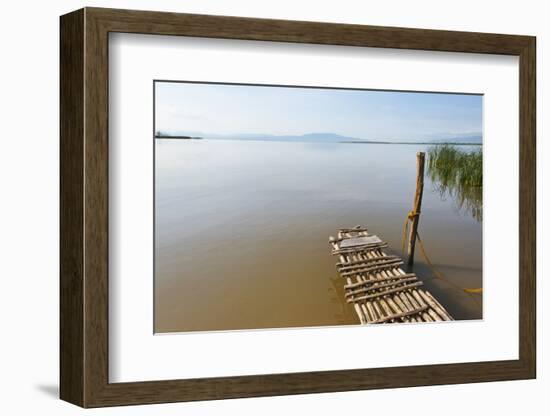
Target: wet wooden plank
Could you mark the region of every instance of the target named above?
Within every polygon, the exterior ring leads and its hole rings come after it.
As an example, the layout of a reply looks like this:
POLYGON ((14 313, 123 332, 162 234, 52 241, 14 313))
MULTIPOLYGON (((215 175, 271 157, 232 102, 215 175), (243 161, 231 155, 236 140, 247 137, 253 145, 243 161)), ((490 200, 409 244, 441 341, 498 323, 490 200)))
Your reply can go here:
POLYGON ((345 248, 354 247, 373 244, 379 244, 383 242, 376 234, 371 236, 361 236, 344 239, 339 243, 339 249, 345 248))

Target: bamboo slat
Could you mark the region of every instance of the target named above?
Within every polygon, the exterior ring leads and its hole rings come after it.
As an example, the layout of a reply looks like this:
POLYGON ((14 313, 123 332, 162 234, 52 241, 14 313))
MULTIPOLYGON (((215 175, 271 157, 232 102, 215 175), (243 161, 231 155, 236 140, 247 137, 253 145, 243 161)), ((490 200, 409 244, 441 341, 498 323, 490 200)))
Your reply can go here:
POLYGON ((416 275, 412 273, 407 273, 409 274, 399 275, 395 275, 386 277, 382 277, 378 279, 369 280, 365 282, 355 283, 350 285, 346 284, 343 289, 351 289, 367 285, 371 285, 377 283, 388 281, 395 281, 404 279, 412 277, 415 277, 416 275))
POLYGON ((387 322, 387 321, 392 319, 396 319, 413 315, 418 314, 426 310, 427 308, 428 307, 424 307, 416 309, 415 309, 398 313, 396 313, 390 316, 383 318, 381 318, 371 323, 382 323, 387 322))
POLYGON ((377 243, 375 244, 368 244, 360 246, 356 246, 347 248, 341 248, 343 249, 338 248, 333 251, 332 254, 354 253, 363 251, 374 250, 388 247, 388 243, 377 243))
POLYGON ((383 255, 385 256, 367 258, 358 260, 350 261, 346 263, 337 263, 336 265, 340 271, 346 270, 355 266, 386 260, 402 260, 397 256, 389 255, 383 255))
POLYGON ((354 301, 354 302, 371 299, 384 296, 390 294, 399 292, 403 290, 409 289, 421 286, 424 283, 419 281, 414 283, 395 288, 391 289, 381 292, 369 295, 353 298, 355 299, 348 299, 348 302, 354 301))
MULTIPOLYGON (((364 286, 359 289, 354 290, 346 292, 346 297, 355 295, 360 293, 364 293, 376 291, 382 288, 391 287, 396 287, 396 285, 402 284, 406 282, 410 282, 418 280, 416 276, 405 279, 402 279, 397 282, 394 281, 389 283, 377 284, 372 284, 368 285, 373 281, 368 281, 364 283, 364 286)), ((386 282, 385 277, 385 279, 379 279, 386 282)))
POLYGON ((370 272, 375 273, 382 271, 384 271, 388 269, 395 268, 403 264, 403 260, 389 260, 385 261, 382 261, 378 263, 375 263, 371 266, 358 268, 354 270, 350 270, 339 272, 343 276, 368 273, 370 272))

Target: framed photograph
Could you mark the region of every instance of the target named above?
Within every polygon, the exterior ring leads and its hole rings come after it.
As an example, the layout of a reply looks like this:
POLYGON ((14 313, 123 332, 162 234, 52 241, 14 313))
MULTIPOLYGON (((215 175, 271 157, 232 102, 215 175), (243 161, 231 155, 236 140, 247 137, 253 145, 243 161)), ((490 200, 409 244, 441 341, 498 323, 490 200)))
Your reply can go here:
POLYGON ((535 159, 535 37, 91 8, 61 16, 61 305, 60 398, 83 407, 92 407, 523 379, 536 377, 535 288, 535 159))

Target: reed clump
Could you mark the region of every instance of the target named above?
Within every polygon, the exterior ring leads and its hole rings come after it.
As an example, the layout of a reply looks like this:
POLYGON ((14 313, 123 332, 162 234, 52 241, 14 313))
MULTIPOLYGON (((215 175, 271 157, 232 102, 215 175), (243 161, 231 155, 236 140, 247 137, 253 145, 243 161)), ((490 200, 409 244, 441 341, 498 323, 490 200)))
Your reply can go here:
POLYGON ((460 209, 467 209, 476 220, 481 221, 482 217, 482 197, 483 175, 483 158, 482 149, 470 151, 465 151, 451 145, 442 145, 440 146, 434 146, 428 149, 428 174, 434 185, 440 193, 442 197, 449 196, 453 197, 460 209))

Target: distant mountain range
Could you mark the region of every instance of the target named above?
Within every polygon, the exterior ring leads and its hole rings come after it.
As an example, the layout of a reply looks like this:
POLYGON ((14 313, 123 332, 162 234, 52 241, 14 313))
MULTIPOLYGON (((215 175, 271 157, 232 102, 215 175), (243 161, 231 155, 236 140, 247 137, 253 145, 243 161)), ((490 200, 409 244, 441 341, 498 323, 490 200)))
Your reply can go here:
POLYGON ((425 139, 409 141, 387 139, 373 140, 369 140, 353 137, 345 136, 333 133, 311 133, 300 135, 283 135, 261 134, 229 134, 225 135, 217 134, 210 134, 198 132, 182 131, 175 132, 157 132, 156 138, 199 138, 215 140, 238 140, 253 141, 258 140, 265 141, 288 142, 323 143, 373 143, 428 144, 441 144, 445 143, 454 144, 482 144, 482 134, 448 135, 442 135, 436 139, 425 139))
POLYGON ((245 140, 258 140, 269 141, 292 142, 305 142, 328 143, 336 143, 353 140, 361 140, 361 139, 345 136, 333 133, 308 133, 310 134, 298 135, 245 135, 232 137, 232 139, 245 140))
POLYGON ((162 138, 178 137, 185 138, 189 137, 196 138, 201 138, 215 140, 241 140, 250 141, 254 140, 286 142, 311 142, 334 143, 349 141, 358 141, 362 139, 340 135, 333 133, 312 133, 301 135, 283 135, 261 134, 230 134, 226 135, 202 133, 198 132, 177 132, 157 132, 157 137, 162 138))

